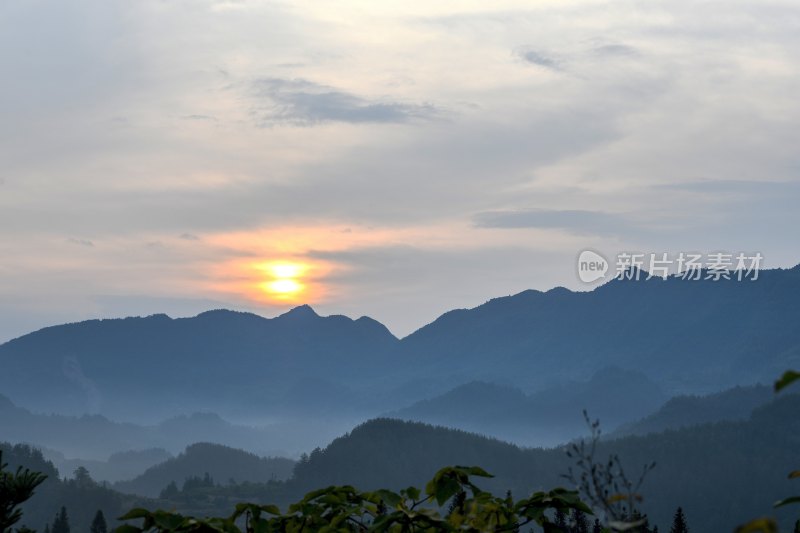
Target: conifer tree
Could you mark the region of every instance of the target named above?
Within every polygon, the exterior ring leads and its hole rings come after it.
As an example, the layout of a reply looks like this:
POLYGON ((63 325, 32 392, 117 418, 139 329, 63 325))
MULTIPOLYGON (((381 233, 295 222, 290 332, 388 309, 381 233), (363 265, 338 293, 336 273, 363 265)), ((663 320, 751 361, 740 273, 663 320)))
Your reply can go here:
POLYGON ((92 522, 91 526, 90 533, 108 533, 107 524, 102 510, 98 510, 92 522))
POLYGON ((688 533, 689 530, 687 526, 684 514, 681 507, 678 507, 675 513, 672 526, 669 533, 688 533))
POLYGON ((51 530, 51 533, 70 533, 70 529, 68 517, 66 509, 64 506, 62 506, 60 512, 56 514, 51 530))
POLYGON ((589 533, 588 522, 586 516, 582 511, 575 509, 572 513, 572 523, 573 521, 572 532, 575 533, 589 533))

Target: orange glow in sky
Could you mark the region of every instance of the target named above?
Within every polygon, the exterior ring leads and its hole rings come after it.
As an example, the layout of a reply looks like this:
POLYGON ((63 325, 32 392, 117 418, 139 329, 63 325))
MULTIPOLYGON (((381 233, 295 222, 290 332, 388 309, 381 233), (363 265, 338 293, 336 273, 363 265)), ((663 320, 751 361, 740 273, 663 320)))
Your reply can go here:
POLYGON ((324 254, 404 244, 409 242, 426 243, 431 246, 454 245, 453 231, 431 231, 430 227, 410 228, 353 227, 333 224, 319 224, 306 226, 283 226, 258 230, 204 235, 204 243, 221 248, 232 257, 212 267, 209 272, 210 281, 208 285, 212 290, 263 305, 282 307, 293 305, 322 303, 339 297, 347 291, 335 278, 354 267, 336 258, 325 258, 324 254))

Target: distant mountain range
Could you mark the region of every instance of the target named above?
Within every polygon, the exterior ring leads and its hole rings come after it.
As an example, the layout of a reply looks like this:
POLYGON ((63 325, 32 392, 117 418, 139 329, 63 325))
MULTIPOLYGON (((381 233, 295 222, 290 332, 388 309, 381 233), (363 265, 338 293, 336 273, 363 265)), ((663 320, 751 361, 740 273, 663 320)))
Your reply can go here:
POLYGON ((224 310, 206 312, 193 318, 172 319, 164 315, 112 320, 95 320, 46 328, 0 345, 0 392, 32 411, 69 414, 100 413, 114 418, 149 422, 182 413, 212 411, 234 420, 284 421, 296 416, 317 420, 358 419, 403 408, 473 381, 504 384, 529 393, 590 378, 599 370, 611 366, 643 374, 668 394, 713 392, 733 386, 770 380, 786 368, 800 365, 800 266, 794 268, 762 271, 757 281, 687 281, 676 278, 633 281, 614 280, 586 293, 559 288, 544 292, 532 290, 490 301, 473 309, 451 311, 405 338, 397 340, 384 326, 366 316, 355 320, 341 316, 320 317, 306 305, 273 319, 224 310))
POLYGON ((64 474, 69 474, 79 465, 85 466, 98 481, 113 481, 130 477, 143 471, 146 467, 165 459, 164 454, 177 453, 194 442, 210 442, 242 448, 264 455, 277 455, 288 454, 285 450, 305 449, 309 441, 323 443, 333 438, 329 429, 278 424, 259 427, 232 424, 213 413, 198 413, 174 417, 152 425, 113 422, 102 415, 88 415, 78 416, 37 414, 16 406, 6 398, 0 395, 0 438, 12 442, 25 442, 42 448, 48 458, 67 470, 64 474), (138 465, 135 474, 125 475, 133 465, 138 465), (152 448, 161 448, 161 452, 154 452, 152 448))
POLYGON ((472 382, 458 387, 440 396, 417 402, 409 407, 387 414, 391 417, 440 425, 492 436, 520 444, 553 446, 567 441, 587 430, 587 425, 582 413, 585 408, 591 418, 599 418, 606 428, 615 428, 620 424, 650 415, 666 401, 667 397, 659 386, 640 373, 610 367, 597 372, 589 381, 567 383, 527 395, 515 388, 482 382, 472 382))
POLYGON ((630 435, 645 435, 671 429, 680 429, 713 422, 747 420, 755 409, 767 404, 773 400, 774 394, 772 387, 760 385, 745 387, 738 387, 705 396, 685 395, 673 397, 655 412, 639 420, 625 424, 611 432, 609 436, 618 438, 630 435))

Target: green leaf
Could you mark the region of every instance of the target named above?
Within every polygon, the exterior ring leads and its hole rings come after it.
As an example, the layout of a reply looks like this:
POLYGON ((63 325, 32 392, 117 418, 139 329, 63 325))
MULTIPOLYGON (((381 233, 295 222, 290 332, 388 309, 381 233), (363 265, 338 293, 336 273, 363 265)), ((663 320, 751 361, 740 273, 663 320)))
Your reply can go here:
POLYGON ((400 492, 408 498, 412 500, 418 500, 420 496, 421 492, 418 488, 411 486, 406 489, 400 492))
POLYGON ((760 518, 751 521, 738 527, 735 531, 735 533, 778 533, 778 527, 775 521, 769 518, 760 518))
POLYGON ((613 521, 609 522, 609 527, 614 531, 619 531, 621 532, 633 530, 645 524, 646 520, 642 519, 637 521, 629 522, 613 521))
POLYGON ((129 520, 143 518, 150 516, 150 511, 142 508, 134 508, 129 511, 124 515, 118 518, 121 520, 129 520))
POLYGON ((468 475, 489 478, 495 477, 491 474, 490 474, 481 468, 476 466, 470 467, 455 467, 465 471, 468 475))
POLYGON ((794 496, 777 501, 774 505, 774 507, 779 507, 791 504, 800 503, 800 496, 794 496))
POLYGON ((789 370, 784 373, 780 379, 775 382, 774 386, 775 392, 778 392, 800 378, 800 372, 789 370))
POLYGON ((382 489, 366 494, 368 500, 376 504, 381 501, 382 501, 387 508, 394 509, 401 502, 402 498, 400 495, 388 490, 382 489))

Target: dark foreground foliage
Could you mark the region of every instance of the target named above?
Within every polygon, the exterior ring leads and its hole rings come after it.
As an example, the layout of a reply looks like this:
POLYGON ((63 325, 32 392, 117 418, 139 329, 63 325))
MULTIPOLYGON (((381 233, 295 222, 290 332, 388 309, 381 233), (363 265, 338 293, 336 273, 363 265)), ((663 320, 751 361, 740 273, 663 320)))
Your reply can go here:
POLYGON ((559 488, 545 492, 538 492, 527 498, 515 501, 512 496, 498 497, 480 489, 471 481, 470 476, 492 477, 481 468, 456 466, 441 469, 426 486, 424 493, 414 486, 397 492, 386 490, 362 492, 350 486, 334 486, 311 492, 284 513, 275 505, 239 504, 228 518, 197 519, 171 512, 134 509, 124 516, 125 520, 142 520, 139 526, 125 525, 117 529, 117 533, 168 532, 222 532, 226 533, 326 531, 337 532, 430 532, 469 531, 516 532, 528 525, 537 525, 546 532, 565 532, 556 524, 555 517, 571 512, 591 513, 591 509, 581 501, 577 492, 559 488))

